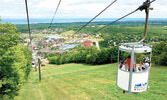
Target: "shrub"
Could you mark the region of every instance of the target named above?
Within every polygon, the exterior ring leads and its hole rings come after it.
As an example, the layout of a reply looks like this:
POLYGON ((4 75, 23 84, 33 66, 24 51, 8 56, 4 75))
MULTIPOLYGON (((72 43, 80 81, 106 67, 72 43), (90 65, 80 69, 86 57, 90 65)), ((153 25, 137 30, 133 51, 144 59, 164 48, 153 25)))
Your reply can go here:
POLYGON ((1 84, 0 91, 0 95, 2 98, 7 97, 8 97, 12 98, 17 92, 26 80, 28 76, 31 69, 31 64, 30 60, 31 58, 30 53, 27 53, 25 47, 17 46, 16 46, 9 48, 5 53, 0 60, 0 78, 1 84))
POLYGON ((158 56, 158 64, 161 65, 167 66, 167 52, 163 52, 162 54, 158 56))
POLYGON ((50 64, 56 64, 56 62, 57 56, 53 56, 55 57, 49 57, 48 59, 50 64))
POLYGON ((154 64, 165 65, 167 66, 167 55, 166 57, 167 53, 167 42, 159 42, 161 43, 156 43, 152 44, 153 46, 153 53, 152 57, 153 59, 152 60, 156 63, 154 64))

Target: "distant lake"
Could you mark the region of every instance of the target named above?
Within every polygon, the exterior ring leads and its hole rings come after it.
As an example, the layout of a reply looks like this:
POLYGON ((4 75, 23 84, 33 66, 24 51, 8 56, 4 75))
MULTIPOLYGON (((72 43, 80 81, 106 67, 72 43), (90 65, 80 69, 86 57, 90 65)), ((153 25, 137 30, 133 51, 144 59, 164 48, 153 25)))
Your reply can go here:
MULTIPOLYGON (((61 18, 57 19, 55 19, 53 23, 65 23, 80 22, 87 22, 92 18, 65 18, 67 19, 63 18, 59 19, 61 18)), ((13 19, 7 18, 0 18, 3 20, 1 21, 2 23, 9 22, 13 24, 27 24, 27 19, 20 19, 16 18, 18 19, 11 18, 13 19)), ((51 21, 51 19, 47 18, 43 19, 45 18, 41 19, 43 18, 36 19, 38 18, 32 18, 31 20, 30 18, 30 22, 31 24, 40 23, 50 23, 51 21)), ((104 22, 116 20, 118 18, 98 18, 93 21, 94 22, 104 22)), ((121 21, 143 21, 146 19, 144 18, 127 18, 120 20, 121 21)), ((157 20, 161 20, 159 21, 167 20, 167 18, 151 18, 148 20, 154 20, 152 21, 157 20)))

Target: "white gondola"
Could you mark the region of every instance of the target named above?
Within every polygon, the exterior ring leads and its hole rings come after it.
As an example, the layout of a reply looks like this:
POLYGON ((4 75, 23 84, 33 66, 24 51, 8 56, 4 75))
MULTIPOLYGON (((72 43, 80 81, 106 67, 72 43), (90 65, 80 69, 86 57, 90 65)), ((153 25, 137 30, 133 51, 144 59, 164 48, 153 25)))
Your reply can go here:
POLYGON ((147 91, 148 87, 149 73, 151 65, 151 64, 147 67, 149 67, 147 70, 138 72, 132 72, 133 67, 132 69, 132 67, 134 62, 136 52, 137 53, 150 53, 150 62, 151 60, 152 48, 151 48, 152 46, 147 44, 139 43, 124 43, 119 46, 118 55, 118 62, 117 79, 117 86, 122 89, 122 90, 127 92, 130 93, 136 93, 140 92, 147 91), (119 55, 120 51, 128 52, 131 53, 131 67, 130 71, 122 70, 124 69, 119 68, 119 61, 120 63, 119 57, 120 59, 119 55))
POLYGON ((144 36, 139 42, 135 43, 126 43, 120 44, 118 52, 118 63, 117 70, 117 86, 123 90, 129 93, 137 93, 147 91, 148 89, 149 73, 151 65, 147 66, 148 67, 145 71, 137 72, 132 72, 133 67, 136 59, 136 53, 150 53, 150 61, 151 63, 152 47, 152 46, 148 44, 142 43, 145 39, 147 34, 147 27, 148 23, 149 11, 150 9, 153 10, 150 7, 150 0, 146 0, 146 2, 144 2, 142 6, 139 7, 140 11, 145 10, 146 16, 145 25, 144 36), (130 71, 123 70, 119 68, 119 52, 121 51, 127 52, 131 53, 130 70, 130 71))

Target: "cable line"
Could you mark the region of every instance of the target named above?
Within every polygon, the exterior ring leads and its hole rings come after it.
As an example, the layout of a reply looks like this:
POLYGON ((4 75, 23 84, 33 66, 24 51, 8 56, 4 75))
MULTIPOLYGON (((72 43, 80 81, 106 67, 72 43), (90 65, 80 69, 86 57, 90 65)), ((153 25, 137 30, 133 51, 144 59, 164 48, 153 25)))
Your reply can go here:
POLYGON ((25 0, 26 11, 27 17, 28 28, 29 34, 30 44, 29 44, 31 47, 31 36, 30 29, 29 18, 28 7, 27 0, 25 0))
POLYGON ((105 26, 101 28, 94 32, 97 32, 101 30, 106 27, 107 27, 112 24, 128 16, 132 14, 138 10, 135 10, 126 15, 112 22, 105 26))
POLYGON ((94 32, 97 32, 105 28, 106 27, 111 26, 109 25, 113 24, 118 21, 134 13, 139 10, 143 11, 141 10, 148 8, 146 7, 150 6, 151 3, 155 1, 156 0, 152 0, 151 2, 148 0, 145 2, 135 10, 131 12, 116 20, 101 28, 94 32))
POLYGON ((49 27, 47 28, 50 28, 53 22, 55 16, 57 12, 61 2, 61 0, 59 0, 59 2, 56 9, 52 19, 49 27))
POLYGON ((90 23, 97 17, 107 9, 113 4, 118 0, 116 0, 114 1, 110 4, 104 9, 93 18, 88 22, 84 25, 76 32, 74 34, 78 33, 80 31, 90 23))

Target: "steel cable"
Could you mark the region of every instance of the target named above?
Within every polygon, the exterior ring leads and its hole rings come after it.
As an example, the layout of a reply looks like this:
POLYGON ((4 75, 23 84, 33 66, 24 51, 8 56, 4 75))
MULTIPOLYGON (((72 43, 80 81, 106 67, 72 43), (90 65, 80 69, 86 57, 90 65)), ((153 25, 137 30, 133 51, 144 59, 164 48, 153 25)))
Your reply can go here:
POLYGON ((31 47, 31 35, 30 28, 29 19, 28 6, 27 0, 25 0, 26 11, 27 17, 28 29, 29 33, 30 45, 31 47))
POLYGON ((51 26, 55 17, 56 14, 60 5, 61 1, 62 0, 59 0, 59 2, 56 9, 52 19, 50 24, 48 28, 51 28, 51 26))
POLYGON ((111 3, 104 9, 94 17, 88 22, 84 25, 76 32, 74 34, 78 33, 80 31, 84 28, 96 18, 101 14, 112 5, 118 0, 116 0, 111 3))
POLYGON ((151 4, 151 3, 155 1, 155 0, 150 1, 152 2, 146 2, 148 1, 145 2, 135 10, 131 12, 116 20, 112 22, 101 28, 96 31, 95 32, 95 33, 105 28, 106 27, 110 26, 110 25, 115 23, 120 20, 134 13, 139 10, 143 11, 141 10, 146 9, 147 6, 151 4))

